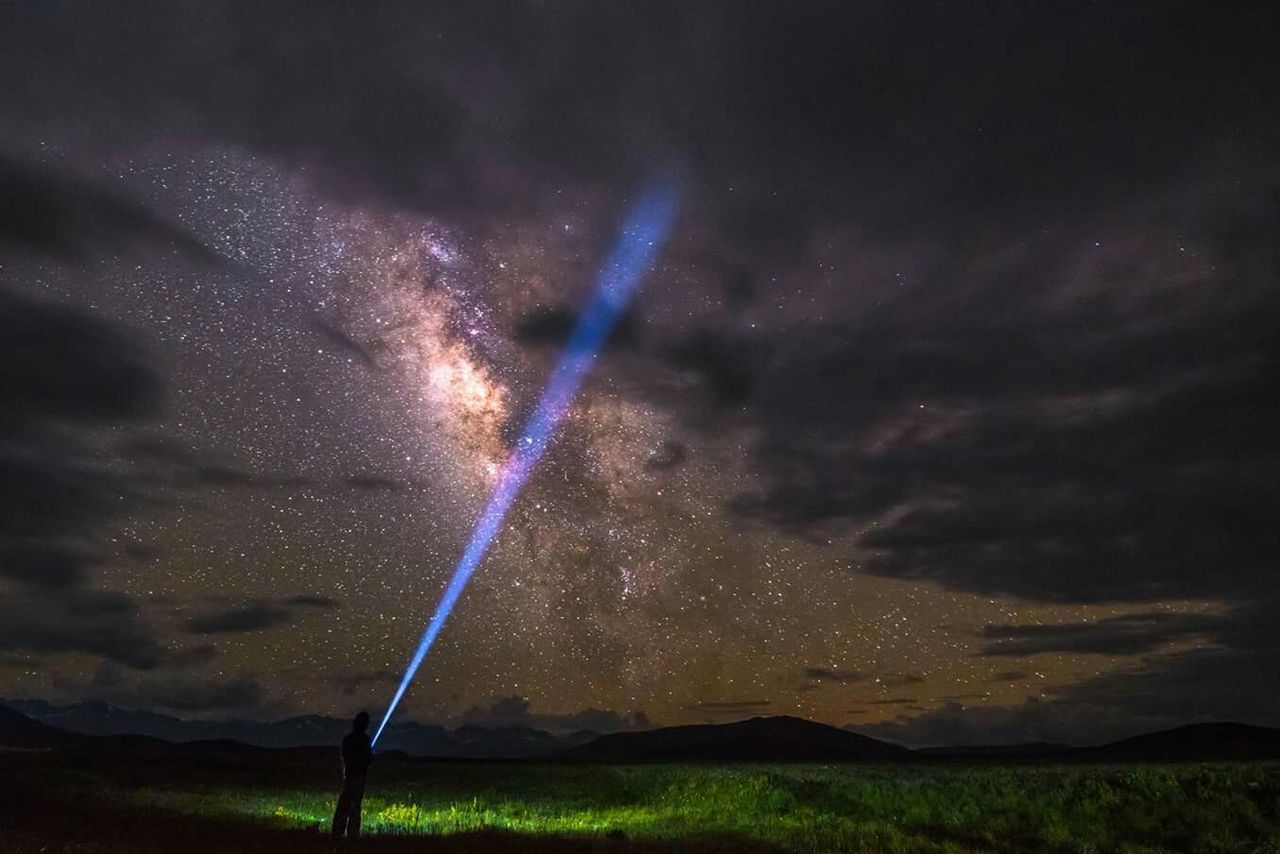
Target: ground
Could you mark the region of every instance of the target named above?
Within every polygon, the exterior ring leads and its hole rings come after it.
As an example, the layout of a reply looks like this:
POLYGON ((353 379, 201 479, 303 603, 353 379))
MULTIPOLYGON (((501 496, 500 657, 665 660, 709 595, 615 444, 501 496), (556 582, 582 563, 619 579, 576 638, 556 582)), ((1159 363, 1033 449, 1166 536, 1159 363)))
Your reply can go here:
MULTIPOLYGON (((1261 763, 1103 766, 1075 764, 601 765, 435 762, 381 756, 372 771, 364 812, 368 851, 693 852, 835 851, 1280 852, 1280 766, 1261 763)), ((0 754, 0 850, 11 852, 253 852, 327 851, 325 831, 338 787, 332 751, 250 751, 231 746, 159 750, 145 745, 136 750, 76 755, 43 751, 12 751, 0 754)))

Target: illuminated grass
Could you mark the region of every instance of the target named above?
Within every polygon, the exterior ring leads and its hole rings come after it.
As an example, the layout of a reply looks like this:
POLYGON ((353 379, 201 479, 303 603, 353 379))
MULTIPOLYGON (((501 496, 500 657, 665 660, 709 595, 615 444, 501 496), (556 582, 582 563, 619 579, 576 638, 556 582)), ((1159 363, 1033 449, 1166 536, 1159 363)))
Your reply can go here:
MULTIPOLYGON (((1280 851, 1280 769, 1272 765, 879 767, 859 766, 593 766, 416 764, 375 770, 364 805, 364 827, 369 834, 451 834, 493 830, 529 835, 594 836, 621 831, 627 838, 661 840, 743 838, 798 851, 973 851, 1007 846, 1077 852, 1280 851)), ((116 794, 122 805, 230 821, 259 822, 314 831, 328 827, 335 791, 203 784, 186 786, 139 787, 116 794)))

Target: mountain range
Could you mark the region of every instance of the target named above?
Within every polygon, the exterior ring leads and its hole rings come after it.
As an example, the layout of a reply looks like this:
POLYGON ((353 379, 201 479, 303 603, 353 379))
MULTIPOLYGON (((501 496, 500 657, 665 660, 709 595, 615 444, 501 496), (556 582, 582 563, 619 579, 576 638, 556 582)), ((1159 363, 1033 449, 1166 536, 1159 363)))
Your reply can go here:
MULTIPOLYGON (((299 716, 275 721, 233 720, 190 720, 148 711, 123 709, 100 701, 86 701, 60 706, 41 700, 0 700, 1 704, 39 723, 75 734, 98 736, 142 735, 171 742, 232 741, 260 747, 281 748, 338 744, 350 729, 350 720, 314 715, 299 716)), ((412 755, 452 758, 530 759, 552 756, 597 737, 598 733, 586 731, 557 735, 529 727, 485 727, 466 725, 452 730, 442 726, 407 722, 390 725, 379 742, 379 749, 399 751, 412 755)))
MULTIPOLYGON (((408 722, 390 726, 379 743, 379 750, 444 759, 545 759, 616 762, 685 761, 940 761, 955 760, 1166 761, 1232 759, 1280 759, 1280 730, 1230 722, 1193 724, 1090 748, 1045 743, 912 749, 799 718, 775 715, 730 723, 678 726, 602 735, 587 731, 559 735, 528 727, 486 727, 470 725, 453 728, 408 722)), ((0 746, 21 748, 44 747, 117 748, 144 745, 163 747, 165 742, 189 743, 191 749, 228 751, 337 745, 350 728, 347 720, 318 716, 303 716, 270 722, 239 720, 217 721, 186 720, 152 712, 121 709, 96 700, 60 706, 40 700, 0 700, 0 746)))

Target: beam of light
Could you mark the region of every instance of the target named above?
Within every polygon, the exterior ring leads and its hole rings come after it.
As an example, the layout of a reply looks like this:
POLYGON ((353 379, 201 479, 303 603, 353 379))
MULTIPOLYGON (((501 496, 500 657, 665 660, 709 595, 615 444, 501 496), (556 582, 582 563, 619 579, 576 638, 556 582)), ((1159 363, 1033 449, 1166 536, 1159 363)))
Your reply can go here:
POLYGON ((499 475, 488 503, 481 513, 467 545, 396 690, 372 741, 376 744, 470 578, 502 524, 505 515, 543 453, 607 337, 640 281, 655 261, 675 218, 677 198, 674 186, 661 182, 650 187, 633 205, 623 223, 617 244, 598 275, 595 294, 582 312, 567 345, 517 443, 499 475))

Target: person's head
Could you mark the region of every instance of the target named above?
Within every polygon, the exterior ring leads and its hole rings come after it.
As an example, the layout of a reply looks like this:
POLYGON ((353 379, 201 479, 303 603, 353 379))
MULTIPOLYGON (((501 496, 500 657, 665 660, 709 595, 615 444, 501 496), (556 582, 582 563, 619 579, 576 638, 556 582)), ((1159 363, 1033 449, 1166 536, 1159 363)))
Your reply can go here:
POLYGON ((370 719, 369 714, 365 711, 361 711, 354 716, 353 725, 353 730, 359 732, 365 732, 368 728, 370 719))

